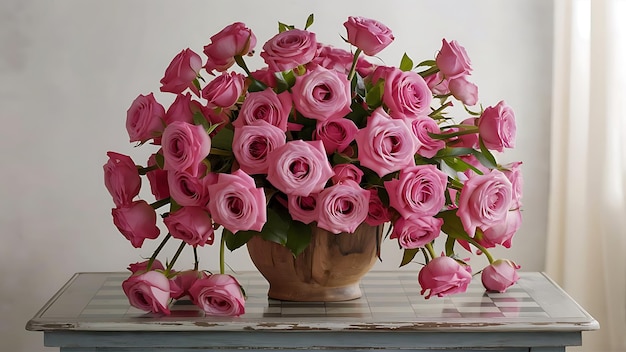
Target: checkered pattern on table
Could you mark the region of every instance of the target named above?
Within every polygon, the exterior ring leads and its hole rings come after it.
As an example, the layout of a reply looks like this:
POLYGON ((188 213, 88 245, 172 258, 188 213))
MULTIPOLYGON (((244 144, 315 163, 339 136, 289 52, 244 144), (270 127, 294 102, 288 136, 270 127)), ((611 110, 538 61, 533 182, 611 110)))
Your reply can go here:
MULTIPOLYGON (((492 319, 516 317, 545 318, 550 317, 525 289, 517 285, 511 288, 505 293, 486 293, 479 280, 473 281, 466 293, 441 298, 433 297, 427 300, 421 295, 416 274, 392 274, 381 272, 370 272, 361 282, 363 297, 353 300, 341 302, 295 302, 281 301, 267 298, 268 284, 260 274, 252 273, 237 276, 247 293, 246 314, 242 317, 251 318, 276 318, 285 317, 338 319, 347 318, 354 318, 366 320, 387 319, 468 318, 488 318, 492 319)), ((111 273, 82 310, 79 317, 90 319, 106 319, 114 316, 128 318, 148 318, 152 315, 131 307, 121 288, 121 282, 129 276, 125 273, 111 273)), ((188 300, 183 299, 173 303, 171 307, 172 317, 200 317, 204 314, 188 300)))

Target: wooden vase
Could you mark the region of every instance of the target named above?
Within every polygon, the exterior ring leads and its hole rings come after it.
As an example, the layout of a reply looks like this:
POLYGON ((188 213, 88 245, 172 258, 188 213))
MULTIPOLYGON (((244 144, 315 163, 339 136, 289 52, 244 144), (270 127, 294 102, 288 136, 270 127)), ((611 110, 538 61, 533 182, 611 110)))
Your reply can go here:
POLYGON ((359 298, 362 294, 359 286, 361 278, 369 271, 376 261, 383 227, 373 227, 363 223, 352 233, 334 234, 318 227, 313 227, 310 245, 300 254, 296 257, 285 247, 273 242, 267 241, 256 235, 248 241, 247 246, 250 257, 256 267, 269 283, 268 297, 275 299, 293 301, 341 301, 359 298))

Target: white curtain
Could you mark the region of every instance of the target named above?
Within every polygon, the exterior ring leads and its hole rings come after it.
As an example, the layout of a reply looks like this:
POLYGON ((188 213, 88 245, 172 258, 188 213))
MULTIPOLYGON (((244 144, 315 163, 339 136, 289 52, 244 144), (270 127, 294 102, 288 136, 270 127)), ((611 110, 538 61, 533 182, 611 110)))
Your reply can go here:
POLYGON ((551 173, 547 257, 546 272, 600 322, 601 328, 596 332, 583 333, 583 351, 626 351, 626 30, 626 0, 555 0, 553 120, 551 126, 551 173))

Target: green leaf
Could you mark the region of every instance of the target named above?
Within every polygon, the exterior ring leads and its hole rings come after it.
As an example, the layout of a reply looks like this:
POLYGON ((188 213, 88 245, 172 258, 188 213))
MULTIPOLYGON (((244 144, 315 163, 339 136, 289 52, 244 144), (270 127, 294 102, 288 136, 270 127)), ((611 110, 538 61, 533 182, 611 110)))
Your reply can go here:
POLYGON ((290 30, 296 28, 292 25, 288 25, 281 22, 278 22, 278 27, 279 33, 281 33, 285 31, 290 30))
POLYGON ((155 156, 155 161, 158 167, 162 169, 164 168, 165 161, 164 158, 163 154, 159 153, 156 153, 155 156))
POLYGON ((250 76, 249 79, 250 79, 250 83, 248 87, 248 92, 258 92, 263 91, 268 88, 267 87, 264 83, 250 76))
POLYGON ((468 163, 456 157, 447 157, 443 158, 444 163, 447 165, 455 171, 458 172, 464 172, 468 170, 469 169, 477 170, 477 169, 468 163))
POLYGON ((457 240, 471 240, 470 236, 466 232, 460 219, 457 215, 457 209, 443 211, 434 216, 437 218, 440 218, 444 220, 442 225, 441 230, 449 236, 454 238, 457 240))
POLYGON ((194 86, 198 91, 202 90, 199 82, 198 78, 195 78, 192 82, 194 86))
POLYGON ((439 68, 435 66, 434 66, 427 69, 423 71, 417 73, 423 77, 426 77, 437 73, 438 71, 439 73, 439 68))
POLYGON ((306 22, 306 24, 304 28, 305 30, 309 28, 314 22, 314 14, 310 14, 307 19, 306 22))
POLYGON ((332 163, 333 165, 344 164, 348 164, 353 162, 357 160, 351 158, 344 154, 338 152, 334 152, 332 156, 332 163))
POLYGON ((292 71, 294 70, 290 70, 288 71, 282 72, 282 75, 289 88, 293 87, 296 81, 296 77, 294 72, 292 71))
POLYGON ((474 154, 479 161, 485 166, 491 169, 493 169, 497 167, 497 163, 495 158, 492 154, 486 147, 483 141, 479 136, 480 154, 476 151, 474 154))
POLYGON ((473 153, 475 150, 471 148, 453 148, 447 147, 438 151, 434 158, 454 157, 458 156, 474 154, 473 153))
POLYGON ((454 252, 454 246, 456 241, 454 237, 448 236, 445 245, 445 250, 446 256, 453 256, 454 252))
POLYGON ((197 111, 193 113, 193 121, 195 125, 202 125, 205 130, 209 130, 210 128, 210 124, 209 122, 201 112, 197 111))
POLYGON ((380 176, 372 170, 366 167, 361 166, 360 168, 364 173, 363 179, 365 182, 367 184, 384 187, 383 185, 384 185, 383 181, 380 176))
POLYGON ((351 112, 344 117, 351 120, 358 126, 356 127, 362 128, 366 126, 367 120, 369 113, 360 103, 355 101, 351 105, 351 112))
POLYGON ((443 158, 443 160, 447 166, 448 166, 456 172, 463 172, 467 170, 468 168, 466 163, 459 159, 454 157, 445 157, 447 158, 443 158))
POLYGON ((210 152, 211 155, 224 156, 228 157, 233 156, 233 152, 220 149, 216 148, 212 148, 211 147, 210 152))
POLYGON ((399 68, 402 71, 411 71, 413 68, 413 62, 410 58, 405 52, 401 60, 401 62, 399 68))
POLYGON ((446 157, 447 158, 443 158, 443 161, 456 172, 464 172, 470 169, 476 173, 477 174, 482 176, 483 172, 474 166, 470 164, 459 158, 455 157, 450 158, 446 157))
POLYGON ((296 78, 295 74, 292 69, 288 71, 280 72, 274 74, 276 81, 276 92, 281 93, 288 90, 295 84, 296 78))
POLYGON ((295 257, 299 255, 303 251, 307 248, 311 241, 312 230, 310 226, 298 221, 292 220, 287 235, 287 240, 286 247, 290 249, 294 256, 295 257))
POLYGON ((211 126, 207 129, 207 133, 210 134, 218 128, 222 123, 222 122, 218 123, 209 125, 211 126))
POLYGON ((170 198, 170 213, 174 213, 175 212, 181 208, 182 208, 182 206, 176 202, 173 198, 170 198))
POLYGON ((382 99, 384 91, 384 80, 379 80, 367 93, 366 98, 366 102, 369 108, 373 110, 382 105, 382 99))
POLYGON ((283 245, 287 245, 288 235, 291 220, 284 217, 278 212, 272 208, 267 208, 267 221, 263 227, 261 234, 262 238, 266 240, 271 241, 283 245))
POLYGON ((427 66, 431 67, 436 65, 436 61, 434 60, 425 60, 414 66, 417 67, 427 66))
POLYGON ((232 151, 232 145, 234 134, 234 130, 227 128, 223 128, 211 138, 211 147, 215 148, 228 151, 232 151))
MULTIPOLYGON (((250 74, 250 70, 249 70, 245 61, 241 55, 236 55, 235 54, 234 59, 238 66, 242 68, 249 76, 250 74)), ((248 43, 250 39, 250 37, 249 36, 248 39, 248 43)))
POLYGON ((404 250, 402 260, 400 266, 401 267, 411 262, 416 255, 419 251, 419 248, 415 248, 417 249, 406 249, 404 250))
POLYGON ((209 154, 206 159, 210 167, 208 170, 219 173, 228 172, 232 171, 232 164, 234 160, 234 156, 222 156, 213 154, 209 154))
POLYGON ((232 251, 239 248, 245 244, 254 236, 260 233, 253 231, 239 231, 235 234, 228 230, 224 228, 222 232, 222 236, 224 237, 227 248, 232 251))

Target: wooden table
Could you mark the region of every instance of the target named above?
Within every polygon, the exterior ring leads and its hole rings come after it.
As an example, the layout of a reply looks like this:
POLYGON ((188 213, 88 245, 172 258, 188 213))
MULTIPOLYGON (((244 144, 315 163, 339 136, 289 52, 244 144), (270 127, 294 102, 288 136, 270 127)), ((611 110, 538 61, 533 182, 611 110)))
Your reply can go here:
POLYGON ((420 295, 416 274, 404 272, 371 272, 361 281, 364 297, 351 301, 331 303, 317 302, 308 303, 279 301, 266 298, 267 283, 257 272, 245 272, 236 275, 247 291, 246 314, 239 317, 208 317, 187 301, 178 301, 171 307, 172 315, 166 317, 142 312, 131 307, 120 288, 128 273, 78 273, 27 323, 27 330, 44 332, 44 346, 60 347, 63 352, 123 351, 128 352, 158 351, 193 352, 212 350, 251 349, 288 351, 318 349, 329 351, 363 351, 384 349, 389 350, 440 351, 444 349, 471 351, 518 351, 547 352, 566 351, 566 346, 581 345, 581 331, 599 329, 598 323, 562 290, 544 274, 535 272, 521 273, 520 282, 505 293, 485 293, 477 277, 466 293, 449 297, 425 299, 420 295))

